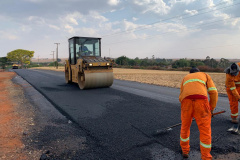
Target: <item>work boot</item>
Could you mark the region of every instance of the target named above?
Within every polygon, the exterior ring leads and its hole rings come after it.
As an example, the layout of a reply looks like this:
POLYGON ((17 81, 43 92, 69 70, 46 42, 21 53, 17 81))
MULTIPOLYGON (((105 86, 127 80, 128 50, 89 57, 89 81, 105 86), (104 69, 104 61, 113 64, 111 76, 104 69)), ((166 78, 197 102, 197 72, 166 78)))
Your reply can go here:
POLYGON ((232 118, 231 122, 235 124, 238 124, 238 122, 237 118, 232 118))
POLYGON ((182 153, 183 158, 188 158, 189 157, 188 154, 183 153, 183 155, 182 153))

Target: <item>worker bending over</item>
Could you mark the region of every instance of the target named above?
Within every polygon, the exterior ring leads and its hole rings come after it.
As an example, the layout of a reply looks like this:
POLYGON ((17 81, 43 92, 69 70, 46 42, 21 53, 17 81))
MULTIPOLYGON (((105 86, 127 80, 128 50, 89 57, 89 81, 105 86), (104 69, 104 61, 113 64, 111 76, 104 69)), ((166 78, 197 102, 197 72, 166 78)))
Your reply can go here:
POLYGON ((210 76, 206 73, 200 72, 198 68, 193 68, 190 70, 190 74, 186 75, 182 80, 180 93, 179 100, 181 103, 181 121, 182 121, 180 137, 180 143, 182 150, 182 154, 184 158, 188 158, 188 156, 190 149, 189 140, 190 132, 190 128, 192 121, 193 117, 195 118, 200 134, 200 144, 201 156, 202 160, 211 160, 212 158, 210 153, 211 149, 211 119, 213 111, 216 106, 218 98, 218 93, 216 88, 210 76), (209 104, 208 97, 208 93, 210 97, 210 102, 209 104))
POLYGON ((238 123, 237 119, 238 115, 238 101, 240 101, 240 76, 239 72, 240 70, 239 68, 240 62, 238 63, 234 63, 229 67, 225 69, 226 76, 226 80, 225 82, 227 93, 228 95, 231 112, 232 123, 238 123))

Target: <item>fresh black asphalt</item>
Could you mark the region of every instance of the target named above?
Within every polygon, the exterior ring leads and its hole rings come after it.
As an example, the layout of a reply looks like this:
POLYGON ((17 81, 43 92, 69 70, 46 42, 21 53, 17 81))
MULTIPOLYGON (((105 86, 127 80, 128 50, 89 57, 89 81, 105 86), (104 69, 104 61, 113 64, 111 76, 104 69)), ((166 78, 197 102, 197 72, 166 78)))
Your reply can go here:
MULTIPOLYGON (((26 80, 48 99, 58 110, 70 119, 77 123, 88 135, 92 137, 103 151, 106 159, 179 159, 181 151, 179 144, 179 140, 180 126, 165 134, 155 137, 151 136, 152 132, 158 129, 164 128, 180 122, 180 104, 178 100, 179 89, 170 88, 125 81, 115 80, 113 86, 108 88, 103 88, 84 90, 80 90, 77 84, 65 84, 64 76, 64 72, 60 72, 39 70, 19 70, 14 71, 26 80)), ((228 110, 225 114, 219 115, 212 119, 212 139, 213 143, 212 154, 215 156, 232 152, 240 152, 240 138, 236 139, 236 135, 232 135, 225 131, 232 125, 229 121, 229 108, 226 97, 220 97, 219 100, 221 102, 218 111, 224 109, 228 110)), ((193 122, 190 139, 191 150, 193 159, 199 159, 199 133, 196 124, 193 122)))

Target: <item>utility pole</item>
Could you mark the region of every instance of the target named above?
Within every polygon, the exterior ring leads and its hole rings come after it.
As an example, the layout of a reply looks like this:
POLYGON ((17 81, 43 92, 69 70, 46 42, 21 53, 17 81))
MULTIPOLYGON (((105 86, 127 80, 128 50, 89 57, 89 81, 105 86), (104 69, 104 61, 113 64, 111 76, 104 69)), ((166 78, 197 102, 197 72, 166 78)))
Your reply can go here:
POLYGON ((39 54, 38 56, 38 67, 39 65, 39 54))
POLYGON ((52 51, 53 53, 53 54, 49 54, 52 55, 53 55, 53 64, 55 67, 54 58, 54 53, 56 51, 52 51))
POLYGON ((58 45, 60 45, 60 43, 53 43, 57 45, 56 54, 56 69, 58 69, 58 45))

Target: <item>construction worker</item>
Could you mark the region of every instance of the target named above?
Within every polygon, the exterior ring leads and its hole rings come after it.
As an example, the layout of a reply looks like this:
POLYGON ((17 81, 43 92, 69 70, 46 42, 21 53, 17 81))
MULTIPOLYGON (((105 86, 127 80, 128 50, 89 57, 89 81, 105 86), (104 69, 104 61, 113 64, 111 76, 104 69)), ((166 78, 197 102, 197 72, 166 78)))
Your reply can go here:
POLYGON ((193 118, 195 118, 200 134, 200 144, 201 156, 202 160, 211 160, 212 158, 210 153, 211 149, 211 119, 213 111, 216 106, 218 98, 218 93, 216 88, 210 76, 206 73, 200 72, 198 68, 193 68, 190 70, 190 74, 186 75, 183 79, 181 85, 179 100, 181 103, 181 121, 182 121, 180 137, 180 146, 181 144, 183 158, 187 158, 190 150, 189 140, 190 132, 190 128, 193 118), (209 104, 208 97, 208 93, 210 97, 210 102, 209 104))
POLYGON ((230 67, 226 68, 224 72, 226 73, 226 79, 225 84, 229 100, 230 107, 231 113, 231 118, 232 118, 231 122, 234 123, 238 123, 237 119, 238 115, 238 101, 240 101, 240 73, 239 75, 240 67, 239 69, 240 62, 238 63, 232 63, 230 67))

